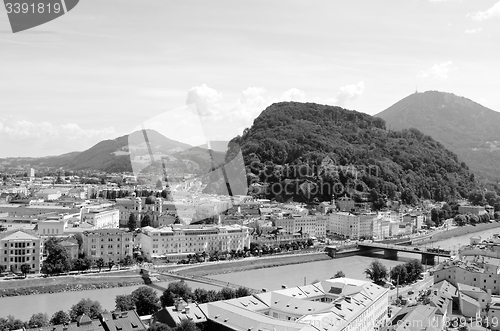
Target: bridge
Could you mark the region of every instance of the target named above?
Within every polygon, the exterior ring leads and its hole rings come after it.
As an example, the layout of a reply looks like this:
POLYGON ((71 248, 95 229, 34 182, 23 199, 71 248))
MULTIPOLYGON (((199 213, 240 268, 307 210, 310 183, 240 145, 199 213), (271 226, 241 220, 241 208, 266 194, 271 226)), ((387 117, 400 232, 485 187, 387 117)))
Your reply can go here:
POLYGON ((362 253, 362 251, 377 251, 384 250, 384 258, 397 258, 398 252, 403 252, 416 254, 420 254, 422 258, 422 264, 431 265, 435 265, 435 257, 440 257, 451 258, 451 253, 429 251, 428 249, 412 247, 395 244, 373 243, 358 243, 358 247, 362 253))
MULTIPOLYGON (((141 269, 142 271, 141 273, 146 282, 148 281, 145 279, 156 274, 165 276, 176 279, 210 285, 219 287, 224 288, 230 288, 234 290, 240 288, 244 288, 250 291, 251 294, 261 293, 262 291, 228 282, 223 281, 201 276, 192 276, 184 275, 172 272, 161 272, 157 270, 153 270, 141 269)), ((154 284, 151 284, 154 288, 154 284)))

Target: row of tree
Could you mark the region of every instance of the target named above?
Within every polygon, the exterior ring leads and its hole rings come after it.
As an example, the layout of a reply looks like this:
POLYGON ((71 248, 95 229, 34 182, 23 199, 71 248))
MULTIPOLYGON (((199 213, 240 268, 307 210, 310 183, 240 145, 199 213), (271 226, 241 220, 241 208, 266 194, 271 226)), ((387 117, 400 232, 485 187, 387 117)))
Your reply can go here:
POLYGON ((421 275, 423 271, 423 266, 419 260, 413 260, 406 263, 395 266, 390 272, 390 277, 393 284, 397 285, 401 285, 410 284, 418 280, 421 275))
POLYGON ((406 263, 398 265, 389 272, 387 268, 378 260, 374 260, 364 272, 368 278, 378 285, 385 285, 387 279, 390 278, 394 284, 402 285, 416 281, 421 275, 423 271, 423 267, 420 261, 416 260, 413 260, 406 263))
MULTIPOLYGON (((92 260, 83 254, 79 254, 78 259, 72 259, 66 249, 60 245, 61 239, 59 238, 51 237, 46 241, 45 246, 46 253, 48 254, 47 258, 42 262, 41 272, 45 274, 55 274, 66 273, 70 271, 82 271, 89 270, 92 266, 92 260)), ((95 261, 95 266, 100 270, 106 266, 110 269, 116 264, 114 261, 110 261, 106 262, 103 258, 100 258, 95 261)), ((126 266, 133 264, 133 258, 127 255, 119 264, 126 266)), ((21 271, 26 274, 30 271, 25 272, 22 264, 21 271)), ((77 236, 77 240, 81 246, 77 236)))

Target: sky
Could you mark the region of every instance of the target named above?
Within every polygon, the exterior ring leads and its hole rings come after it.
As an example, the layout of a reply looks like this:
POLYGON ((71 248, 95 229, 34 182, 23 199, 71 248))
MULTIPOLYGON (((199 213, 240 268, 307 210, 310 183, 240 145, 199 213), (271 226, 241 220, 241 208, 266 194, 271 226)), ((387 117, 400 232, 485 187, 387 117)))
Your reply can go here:
POLYGON ((274 102, 285 101, 313 102, 339 106, 374 115, 415 91, 438 90, 466 97, 494 110, 500 111, 499 79, 500 75, 500 0, 376 0, 323 1, 289 0, 266 1, 194 0, 82 0, 75 8, 60 18, 23 32, 12 34, 5 7, 0 8, 0 157, 45 156, 84 150, 105 139, 113 139, 141 128, 156 129, 169 138, 193 145, 201 145, 207 140, 228 140, 244 131, 263 110, 274 102))

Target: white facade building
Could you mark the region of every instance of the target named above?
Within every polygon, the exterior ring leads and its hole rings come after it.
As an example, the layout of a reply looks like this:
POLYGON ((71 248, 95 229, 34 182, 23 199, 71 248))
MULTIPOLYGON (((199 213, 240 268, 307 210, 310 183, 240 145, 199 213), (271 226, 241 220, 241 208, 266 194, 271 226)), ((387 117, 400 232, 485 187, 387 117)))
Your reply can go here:
POLYGON ((186 226, 174 225, 168 227, 160 228, 144 227, 138 237, 142 252, 148 257, 166 257, 173 260, 184 258, 187 254, 220 252, 236 250, 242 250, 246 247, 250 247, 251 236, 247 227, 238 225, 218 226, 196 225, 186 226))

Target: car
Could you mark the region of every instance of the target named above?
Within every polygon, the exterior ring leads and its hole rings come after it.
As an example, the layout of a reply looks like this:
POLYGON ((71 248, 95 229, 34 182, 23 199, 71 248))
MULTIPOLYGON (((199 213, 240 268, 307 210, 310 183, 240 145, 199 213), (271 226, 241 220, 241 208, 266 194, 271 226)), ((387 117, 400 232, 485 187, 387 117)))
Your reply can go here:
POLYGON ((408 293, 409 295, 413 295, 414 293, 414 291, 409 291, 408 293))
POLYGON ((415 246, 414 251, 420 251, 420 249, 416 247, 415 246))

